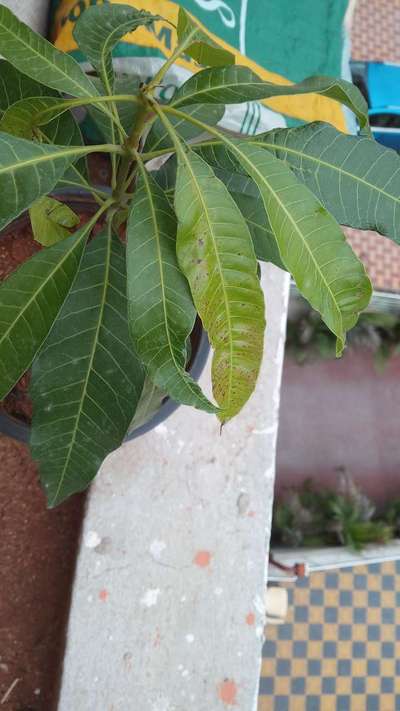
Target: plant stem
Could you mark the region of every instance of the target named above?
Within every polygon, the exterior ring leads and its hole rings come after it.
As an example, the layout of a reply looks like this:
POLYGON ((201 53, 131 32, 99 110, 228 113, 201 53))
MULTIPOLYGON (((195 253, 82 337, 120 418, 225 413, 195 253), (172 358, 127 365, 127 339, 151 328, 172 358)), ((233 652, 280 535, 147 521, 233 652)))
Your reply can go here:
MULTIPOLYGON (((134 156, 138 149, 140 144, 140 140, 145 126, 149 119, 153 116, 153 111, 149 114, 150 104, 143 94, 140 94, 138 98, 140 104, 135 123, 131 133, 125 142, 125 147, 128 151, 121 160, 116 182, 116 186, 113 193, 116 202, 120 202, 125 192, 130 171, 135 161, 134 156)), ((131 175, 129 182, 133 179, 134 170, 131 175)))
POLYGON ((105 201, 88 223, 89 226, 90 224, 90 229, 92 229, 97 222, 101 215, 111 207, 114 203, 114 199, 112 197, 105 201))
POLYGON ((184 113, 167 105, 159 105, 157 111, 158 115, 161 110, 161 113, 165 112, 187 121, 195 125, 200 128, 204 131, 214 136, 224 143, 226 137, 219 131, 213 127, 195 118, 188 113, 184 113))
POLYGON ((197 29, 193 29, 189 34, 184 41, 177 46, 174 51, 162 66, 153 78, 149 83, 143 90, 145 94, 153 93, 154 90, 161 82, 166 73, 179 57, 191 43, 193 39, 197 33, 197 29))

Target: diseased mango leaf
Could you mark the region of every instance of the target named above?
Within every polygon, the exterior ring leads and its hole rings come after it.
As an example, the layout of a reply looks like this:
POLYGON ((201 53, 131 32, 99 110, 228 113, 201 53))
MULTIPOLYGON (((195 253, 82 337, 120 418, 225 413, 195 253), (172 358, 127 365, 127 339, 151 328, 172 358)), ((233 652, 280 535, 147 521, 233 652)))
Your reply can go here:
POLYGON ((212 168, 215 174, 225 184, 245 219, 251 235, 256 256, 259 260, 272 263, 284 270, 286 269, 281 259, 277 243, 270 225, 260 193, 254 182, 242 168, 242 173, 236 172, 236 168, 240 169, 237 162, 224 145, 220 145, 216 153, 209 147, 197 150, 195 145, 193 148, 212 168), (221 160, 217 160, 220 155, 221 160))
POLYGON ((79 216, 66 204, 45 195, 32 205, 29 211, 34 239, 43 246, 50 246, 63 240, 71 234, 71 229, 79 224, 80 220, 79 216))
POLYGON ((129 336, 127 318, 125 249, 109 228, 90 242, 83 257, 76 279, 50 334, 33 368, 31 393, 34 409, 31 439, 32 456, 40 463, 41 480, 45 489, 49 506, 54 506, 70 495, 85 488, 94 477, 105 456, 120 445, 131 422, 141 395, 145 373, 135 354, 129 336))
POLYGON ((23 264, 0 285, 0 400, 2 400, 28 369, 46 337, 67 295, 78 268, 90 227, 90 223, 78 232, 60 243, 39 252, 23 264))
POLYGON ((151 175, 142 169, 133 200, 127 229, 128 239, 127 258, 129 314, 130 331, 136 350, 153 382, 178 402, 214 413, 216 409, 206 398, 199 387, 185 370, 187 349, 187 341, 194 326, 196 314, 185 277, 179 270, 176 255, 176 220, 172 207, 151 175))
POLYGON ((326 324, 337 337, 337 351, 339 356, 344 347, 346 331, 355 325, 359 314, 367 305, 371 297, 372 289, 364 267, 347 243, 341 229, 334 219, 305 185, 301 184, 284 162, 280 161, 267 151, 244 141, 225 140, 226 144, 256 184, 261 194, 271 227, 275 236, 283 263, 293 276, 299 290, 314 308, 319 311, 326 324))
POLYGON ((92 83, 80 66, 71 56, 57 49, 53 45, 22 22, 5 5, 0 5, 0 53, 17 69, 23 74, 38 82, 61 92, 69 93, 73 96, 89 97, 96 95, 96 90, 92 83))
POLYGON ((107 94, 113 94, 114 82, 114 76, 112 64, 112 52, 117 43, 128 33, 132 32, 140 26, 149 26, 156 20, 161 19, 159 15, 154 15, 142 10, 137 10, 131 6, 122 4, 102 4, 88 7, 80 16, 75 26, 73 34, 78 46, 98 73, 102 81, 107 94))
POLYGON ((185 43, 184 53, 196 60, 200 64, 206 66, 227 66, 235 63, 235 56, 212 40, 199 22, 195 18, 180 7, 178 17, 178 24, 177 31, 179 44, 185 43))
MULTIPOLYGON (((199 149, 193 144, 192 149, 207 161, 211 166, 215 174, 225 185, 238 206, 245 219, 251 235, 256 256, 259 260, 272 263, 284 270, 286 269, 281 259, 278 247, 266 214, 263 202, 258 189, 254 183, 245 172, 233 172, 225 167, 221 169, 220 164, 208 150, 199 149)), ((175 154, 165 162, 158 170, 153 173, 154 177, 170 201, 173 200, 176 180, 176 159, 175 154)), ((224 146, 219 144, 218 148, 229 160, 226 165, 236 167, 237 163, 224 146)))
POLYGON ((257 276, 257 264, 248 228, 242 214, 226 188, 205 162, 190 149, 186 150, 178 147, 178 169, 175 196, 175 207, 178 218, 177 251, 179 264, 189 283, 196 308, 207 332, 214 351, 212 366, 213 394, 221 410, 219 414, 221 421, 226 421, 239 412, 254 390, 262 358, 265 322, 263 293, 257 276))
POLYGON ((316 93, 339 102, 351 109, 359 121, 361 128, 365 129, 366 133, 370 134, 368 119, 368 106, 365 99, 356 86, 344 80, 329 77, 317 76, 311 77, 297 84, 285 85, 278 85, 263 80, 250 69, 243 66, 230 66, 221 68, 207 68, 190 77, 178 90, 170 103, 176 108, 192 104, 213 103, 232 104, 283 96, 316 93))

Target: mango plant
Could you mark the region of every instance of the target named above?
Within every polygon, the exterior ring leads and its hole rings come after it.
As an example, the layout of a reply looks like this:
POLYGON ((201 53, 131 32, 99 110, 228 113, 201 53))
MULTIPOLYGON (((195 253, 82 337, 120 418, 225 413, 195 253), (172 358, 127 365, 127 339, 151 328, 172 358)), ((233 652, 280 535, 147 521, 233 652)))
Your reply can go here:
POLYGON ((254 390, 262 358, 265 323, 264 298, 258 275, 258 260, 269 261, 290 272, 299 289, 336 337, 338 356, 343 352, 346 336, 369 301, 372 289, 364 268, 347 243, 339 223, 379 231, 398 242, 400 235, 400 156, 374 142, 369 132, 366 101, 352 84, 334 78, 314 77, 295 85, 280 86, 261 80, 252 70, 234 64, 234 57, 216 44, 192 16, 180 9, 176 48, 150 81, 113 74, 112 49, 126 33, 161 19, 127 5, 106 3, 86 9, 77 23, 74 37, 93 70, 86 75, 78 63, 26 27, 5 7, 0 5, 0 172, 0 230, 29 208, 34 236, 43 248, 2 283, 0 290, 0 400, 31 367, 33 411, 31 450, 38 463, 50 507, 88 486, 106 455, 121 443, 143 399, 153 390, 164 392, 175 401, 214 414, 223 424, 240 412, 254 390), (323 123, 276 130, 250 137, 233 135, 218 125, 231 104, 315 91, 352 109, 360 124, 360 136, 346 135, 323 123), (187 371, 190 336, 197 316, 207 332, 213 352, 212 369, 213 403, 208 399, 187 371), (76 228, 76 216, 57 202, 55 189, 84 187, 99 207, 84 227, 76 228), (156 98, 169 68, 183 53, 201 65, 165 105, 156 98), (85 157, 94 152, 109 155, 112 171, 111 184, 102 189, 89 183, 85 157), (99 145, 85 145, 74 113, 76 107, 85 107, 105 139, 99 145), (154 171, 149 164, 156 157, 165 161, 154 171))

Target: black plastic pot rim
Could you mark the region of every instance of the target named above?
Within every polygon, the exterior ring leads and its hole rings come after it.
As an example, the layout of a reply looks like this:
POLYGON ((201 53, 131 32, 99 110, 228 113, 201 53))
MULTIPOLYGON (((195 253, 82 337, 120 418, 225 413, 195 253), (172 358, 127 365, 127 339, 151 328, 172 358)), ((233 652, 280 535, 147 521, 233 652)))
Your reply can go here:
MULTIPOLYGON (((124 437, 124 442, 133 440, 150 431, 162 423, 174 413, 180 405, 171 399, 169 397, 161 406, 158 412, 148 421, 124 437)), ((0 410, 0 433, 11 437, 21 442, 28 443, 30 436, 30 426, 8 415, 4 410, 0 410)), ((198 380, 206 364, 210 348, 206 332, 203 329, 200 339, 198 349, 194 357, 193 365, 190 370, 190 374, 194 380, 198 380)))
MULTIPOLYGON (((124 441, 130 441, 150 431, 162 423, 179 408, 179 404, 169 398, 162 405, 157 413, 148 421, 130 433, 125 436, 124 441)), ((30 425, 27 424, 9 415, 0 408, 0 433, 13 438, 21 442, 28 443, 30 436, 30 425)), ((202 330, 197 351, 194 356, 194 360, 189 372, 191 376, 194 380, 198 380, 206 364, 210 348, 206 332, 202 330)), ((60 196, 63 195, 82 197, 89 197, 88 191, 70 189, 72 190, 61 190, 53 191, 52 194, 60 196)))

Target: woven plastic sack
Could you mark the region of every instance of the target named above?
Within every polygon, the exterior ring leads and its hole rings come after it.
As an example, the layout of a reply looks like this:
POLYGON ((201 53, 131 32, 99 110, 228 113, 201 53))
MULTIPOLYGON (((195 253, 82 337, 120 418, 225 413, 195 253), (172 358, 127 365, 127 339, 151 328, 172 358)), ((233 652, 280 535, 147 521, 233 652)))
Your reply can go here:
MULTIPOLYGON (((254 46, 248 48, 249 42, 264 42, 263 33, 253 31, 250 8, 252 0, 182 0, 180 4, 199 19, 208 33, 224 47, 236 55, 236 64, 247 66, 265 80, 281 84, 292 84, 289 80, 259 65, 247 55, 261 54, 254 51, 254 46)), ((271 128, 286 125, 282 113, 305 121, 322 120, 333 123, 337 128, 346 129, 344 114, 339 105, 327 98, 311 94, 297 97, 281 97, 260 102, 251 102, 227 107, 222 125, 232 130, 252 135, 271 128)), ((157 21, 151 29, 141 27, 124 37, 115 49, 113 61, 117 72, 138 74, 144 80, 151 78, 176 44, 176 32, 167 22, 157 21)), ((73 29, 82 12, 90 5, 102 4, 102 0, 53 0, 51 18, 51 38, 57 47, 71 54, 86 67, 85 58, 78 50, 73 37, 73 29)), ((202 67, 189 58, 180 58, 166 76, 160 98, 167 101, 185 80, 202 67)), ((179 5, 167 0, 125 0, 125 4, 160 15, 177 25, 179 5)), ((265 32, 267 32, 268 16, 265 12, 265 32)), ((116 0, 106 0, 112 3, 116 0)))

